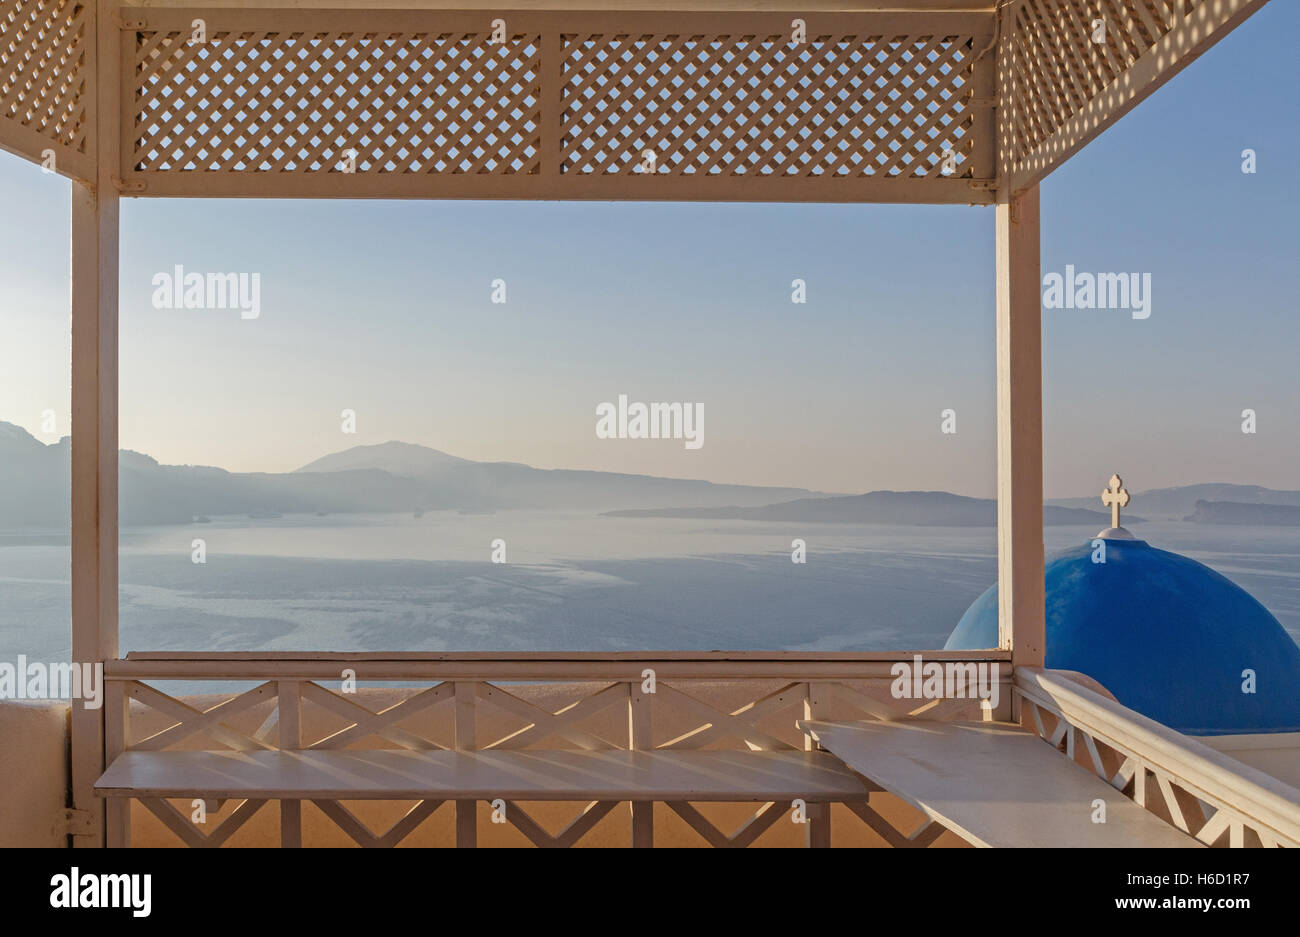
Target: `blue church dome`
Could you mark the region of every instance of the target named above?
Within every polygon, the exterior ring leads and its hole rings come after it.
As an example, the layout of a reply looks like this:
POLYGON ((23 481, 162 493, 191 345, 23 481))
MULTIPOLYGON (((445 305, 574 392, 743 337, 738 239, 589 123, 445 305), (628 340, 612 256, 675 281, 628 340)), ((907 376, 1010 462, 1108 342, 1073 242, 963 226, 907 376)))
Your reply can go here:
MULTIPOLYGON (((1089 543, 1058 555, 1046 566, 1046 667, 1084 672, 1104 685, 1122 704, 1184 733, 1199 736, 1300 731, 1300 648, 1259 601, 1225 577, 1197 561, 1134 539, 1105 539, 1105 563, 1092 561, 1093 549, 1089 543), (1244 692, 1247 671, 1254 671, 1254 693, 1244 692)), ((980 649, 998 646, 998 596, 996 583, 967 608, 944 649, 980 649)), ((1130 536, 1121 527, 1104 533, 1130 536)))

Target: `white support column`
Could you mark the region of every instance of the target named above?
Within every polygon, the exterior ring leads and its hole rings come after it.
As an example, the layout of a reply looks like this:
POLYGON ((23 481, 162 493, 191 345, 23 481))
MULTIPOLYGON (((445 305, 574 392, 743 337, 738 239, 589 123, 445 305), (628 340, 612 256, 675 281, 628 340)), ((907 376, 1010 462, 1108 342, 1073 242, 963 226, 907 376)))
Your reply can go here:
POLYGON ((1014 666, 1044 666, 1045 647, 1044 555, 1043 532, 1041 331, 1039 193, 1036 185, 1014 201, 1000 200, 996 207, 996 293, 998 564, 999 602, 999 647, 1011 650, 1014 666))
MULTIPOLYGON (((117 390, 118 200, 116 192, 98 193, 76 182, 72 188, 71 334, 72 338, 71 513, 72 656, 76 662, 101 662, 117 657, 118 550, 117 453, 117 390)), ((78 845, 102 845, 102 802, 93 796, 92 785, 103 769, 104 709, 87 709, 75 702, 72 708, 72 775, 74 807, 94 812, 99 835, 75 838, 78 845)))
MULTIPOLYGON (((471 681, 456 681, 455 686, 455 751, 477 751, 476 707, 477 703, 477 684, 471 681)), ((456 848, 476 848, 478 843, 477 834, 477 801, 470 799, 455 800, 456 848)))
MULTIPOLYGON (((117 71, 120 58, 120 31, 113 18, 118 4, 112 0, 95 5, 93 41, 85 53, 93 101, 87 135, 95 144, 97 167, 94 186, 72 183, 71 242, 71 577, 72 659, 78 663, 101 662, 118 657, 118 377, 119 198, 115 183, 118 138, 117 71)), ((101 799, 94 797, 93 785, 103 770, 105 757, 105 719, 121 716, 108 708, 87 709, 74 701, 71 724, 72 806, 93 815, 92 833, 72 839, 76 846, 104 846, 106 813, 101 799)))
MULTIPOLYGON (((280 751, 296 751, 301 749, 303 744, 302 727, 302 683, 296 680, 280 680, 277 684, 278 730, 280 751)), ((280 798, 280 818, 281 848, 302 848, 302 800, 280 798)))

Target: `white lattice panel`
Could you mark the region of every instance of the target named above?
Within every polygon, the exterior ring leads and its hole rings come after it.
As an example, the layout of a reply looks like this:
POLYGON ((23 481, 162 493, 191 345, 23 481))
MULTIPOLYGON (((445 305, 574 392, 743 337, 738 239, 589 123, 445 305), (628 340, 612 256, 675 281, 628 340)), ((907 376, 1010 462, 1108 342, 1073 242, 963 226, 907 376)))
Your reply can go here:
POLYGON ((206 32, 196 39, 189 12, 137 8, 124 21, 123 180, 142 194, 806 200, 986 201, 993 164, 991 14, 937 17, 914 14, 841 14, 820 19, 795 41, 788 16, 733 14, 504 13, 503 20, 465 11, 440 14, 241 10, 207 11, 206 32))
POLYGON ((582 35, 566 37, 563 77, 563 171, 602 174, 650 171, 670 175, 902 176, 967 175, 973 113, 968 105, 972 37, 944 35, 913 36, 829 35, 794 44, 785 36, 676 35, 582 35))
POLYGON ((86 59, 88 12, 86 4, 69 0, 0 0, 0 121, 12 122, 42 139, 80 153, 85 152, 87 117, 86 59))
POLYGON ((132 98, 134 102, 133 169, 146 172, 373 173, 455 173, 524 174, 537 172, 538 100, 538 36, 520 34, 494 44, 486 33, 386 33, 326 32, 302 34, 279 31, 219 32, 197 43, 186 30, 135 33, 132 98))

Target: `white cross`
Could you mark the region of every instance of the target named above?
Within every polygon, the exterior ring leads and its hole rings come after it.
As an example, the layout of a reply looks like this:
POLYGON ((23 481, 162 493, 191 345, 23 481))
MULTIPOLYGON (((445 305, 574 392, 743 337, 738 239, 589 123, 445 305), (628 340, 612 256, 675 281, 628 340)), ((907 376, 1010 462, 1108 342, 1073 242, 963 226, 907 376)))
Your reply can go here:
POLYGON ((1109 480, 1109 487, 1103 491, 1101 497, 1104 504, 1110 506, 1112 511, 1112 527, 1117 528, 1121 526, 1121 520, 1120 509, 1128 505, 1131 499, 1128 491, 1124 489, 1122 479, 1115 473, 1109 480))

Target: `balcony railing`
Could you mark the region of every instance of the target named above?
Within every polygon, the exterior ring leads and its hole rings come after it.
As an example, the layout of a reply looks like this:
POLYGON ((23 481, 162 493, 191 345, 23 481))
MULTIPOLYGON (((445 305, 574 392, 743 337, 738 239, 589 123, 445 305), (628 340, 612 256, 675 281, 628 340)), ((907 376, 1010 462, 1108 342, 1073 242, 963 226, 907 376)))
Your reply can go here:
MULTIPOLYGON (((109 763, 124 751, 219 749, 237 751, 375 749, 490 751, 602 750, 803 752, 814 748, 795 720, 917 718, 966 721, 1009 717, 1011 668, 1008 652, 925 652, 926 660, 992 662, 999 681, 1000 708, 987 714, 978 698, 896 699, 890 691, 894 663, 913 660, 913 653, 809 655, 789 652, 573 654, 173 654, 138 653, 106 665, 106 752, 109 763), (166 692, 153 684, 183 680, 188 692, 166 692), (208 682, 216 693, 197 695, 208 682), (247 690, 228 687, 258 680, 247 690)), ((710 845, 746 846, 792 811, 789 803, 744 804, 742 797, 711 819, 685 801, 664 804, 710 845), (724 832, 717 823, 736 825, 736 832, 724 832)), ((227 841, 268 802, 209 803, 211 815, 202 828, 191 822, 190 802, 141 797, 135 800, 189 846, 216 846, 227 841)), ((361 845, 393 845, 420 824, 438 802, 429 800, 401 815, 390 805, 317 803, 332 823, 361 845), (373 833, 376 822, 389 832, 373 833)), ((929 846, 945 831, 883 791, 843 806, 875 833, 854 832, 896 847, 929 846)), ((552 835, 538 819, 537 808, 510 804, 509 822, 535 845, 572 845, 613 808, 597 802, 552 835)), ((109 844, 129 842, 131 819, 126 799, 109 800, 109 844)), ((482 805, 457 803, 456 840, 463 845, 477 842, 473 824, 482 805)), ((657 823, 632 803, 631 824, 657 823)), ((829 822, 828 805, 809 804, 810 813, 829 822)))
POLYGON ((1294 847, 1300 844, 1300 790, 1129 709, 1060 673, 1033 668, 1015 669, 1015 693, 1023 703, 1023 722, 1054 746, 1137 802, 1207 845, 1294 847))

